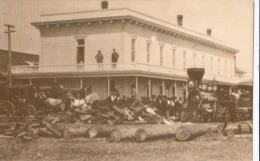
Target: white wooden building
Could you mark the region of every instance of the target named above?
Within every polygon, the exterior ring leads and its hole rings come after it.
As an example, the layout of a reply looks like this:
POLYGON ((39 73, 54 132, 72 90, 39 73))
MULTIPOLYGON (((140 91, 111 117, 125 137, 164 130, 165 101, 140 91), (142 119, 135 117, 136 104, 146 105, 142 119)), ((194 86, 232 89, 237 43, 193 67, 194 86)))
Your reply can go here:
POLYGON ((214 79, 220 85, 230 86, 240 81, 235 75, 235 54, 239 51, 224 42, 214 39, 211 35, 211 28, 201 34, 185 29, 182 25, 182 15, 178 15, 178 20, 177 25, 125 8, 119 9, 105 9, 81 12, 50 14, 41 15, 41 19, 37 22, 31 23, 40 31, 40 59, 39 66, 30 67, 16 66, 11 67, 14 78, 18 81, 24 78, 30 82, 36 80, 40 82, 40 85, 46 85, 50 80, 55 79, 61 83, 64 87, 77 89, 81 88, 83 84, 92 85, 93 91, 97 91, 102 98, 106 98, 113 89, 118 89, 121 95, 129 96, 132 85, 136 86, 138 97, 164 94, 162 95, 184 97, 186 86, 187 76, 186 69, 190 67, 198 67, 205 68, 204 82, 210 82, 214 79), (103 70, 99 69, 95 59, 99 49, 104 56, 103 70), (112 68, 111 61, 111 55, 114 48, 118 53, 119 57, 116 68, 112 68))

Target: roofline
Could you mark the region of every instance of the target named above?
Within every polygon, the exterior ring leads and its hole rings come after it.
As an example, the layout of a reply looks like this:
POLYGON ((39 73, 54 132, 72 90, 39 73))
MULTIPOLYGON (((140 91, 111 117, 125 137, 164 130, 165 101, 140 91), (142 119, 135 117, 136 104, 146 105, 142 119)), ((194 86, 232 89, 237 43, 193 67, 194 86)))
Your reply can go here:
MULTIPOLYGON (((15 53, 19 53, 28 55, 37 56, 39 57, 41 55, 36 54, 28 53, 17 51, 13 51, 13 50, 10 52, 15 53)), ((0 49, 0 51, 7 51, 8 53, 8 50, 6 49, 0 49)))
POLYGON ((63 15, 70 14, 84 13, 88 13, 102 11, 103 11, 124 10, 133 12, 150 18, 167 24, 172 26, 177 27, 185 31, 178 31, 178 29, 170 28, 157 23, 152 22, 147 20, 136 17, 131 15, 115 16, 100 18, 87 18, 79 19, 59 20, 53 21, 45 22, 47 21, 37 22, 32 22, 31 25, 35 26, 48 25, 60 23, 71 23, 93 21, 97 21, 115 19, 133 19, 147 23, 149 23, 155 26, 159 26, 159 27, 169 31, 169 30, 173 32, 177 33, 181 35, 187 36, 200 41, 210 43, 214 45, 222 47, 229 50, 233 54, 235 54, 240 51, 236 49, 235 48, 230 46, 231 45, 227 43, 210 37, 212 40, 208 40, 192 34, 197 34, 201 36, 206 36, 206 35, 181 27, 177 25, 155 17, 141 13, 142 12, 135 11, 131 9, 125 8, 116 8, 118 9, 98 10, 86 11, 72 12, 62 13, 46 14, 40 15, 44 17, 47 16, 63 15), (222 43, 226 43, 227 45, 220 44, 220 43, 214 41, 219 41, 222 43), (187 33, 184 32, 187 31, 192 32, 191 34, 187 33))

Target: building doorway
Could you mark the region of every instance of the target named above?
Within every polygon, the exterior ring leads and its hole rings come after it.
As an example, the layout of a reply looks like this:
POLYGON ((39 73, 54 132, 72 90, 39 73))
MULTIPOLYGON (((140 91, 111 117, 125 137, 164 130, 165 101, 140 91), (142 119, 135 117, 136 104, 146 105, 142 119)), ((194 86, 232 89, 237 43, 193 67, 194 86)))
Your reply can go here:
POLYGON ((116 88, 116 84, 115 80, 111 80, 110 83, 110 92, 115 92, 116 88))

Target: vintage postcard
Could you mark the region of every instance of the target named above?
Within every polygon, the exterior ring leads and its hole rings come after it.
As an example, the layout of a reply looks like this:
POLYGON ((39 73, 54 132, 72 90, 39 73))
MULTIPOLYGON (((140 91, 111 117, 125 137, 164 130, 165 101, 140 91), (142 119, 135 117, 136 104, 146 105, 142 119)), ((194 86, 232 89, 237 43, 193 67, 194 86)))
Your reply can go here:
POLYGON ((252 98, 257 98, 255 88, 259 86, 254 74, 257 63, 254 60, 254 50, 259 47, 254 40, 254 25, 259 24, 255 19, 255 1, 251 0, 55 0, 0 0, 0 161, 7 161, 113 161, 253 161, 253 143, 258 136, 255 131, 259 125, 258 107, 252 98))

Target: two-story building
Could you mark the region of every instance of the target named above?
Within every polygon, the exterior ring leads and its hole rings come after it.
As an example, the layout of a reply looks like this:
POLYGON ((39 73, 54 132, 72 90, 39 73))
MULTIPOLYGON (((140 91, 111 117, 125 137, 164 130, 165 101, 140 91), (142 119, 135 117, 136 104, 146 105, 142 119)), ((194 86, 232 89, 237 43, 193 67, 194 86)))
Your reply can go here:
POLYGON ((41 19, 37 22, 31 23, 40 31, 40 59, 39 66, 33 68, 25 66, 13 66, 12 69, 13 76, 16 81, 23 80, 28 80, 28 82, 38 81, 42 86, 47 85, 53 78, 67 88, 80 89, 84 84, 91 85, 94 91, 98 92, 101 98, 106 98, 113 90, 117 89, 121 95, 130 96, 131 87, 135 86, 138 97, 163 94, 169 96, 185 97, 187 77, 186 69, 190 67, 198 67, 205 68, 204 82, 210 82, 214 80, 220 85, 230 86, 238 82, 235 76, 235 62, 234 57, 238 50, 223 42, 215 39, 211 35, 211 29, 209 29, 203 34, 197 33, 182 27, 183 15, 177 15, 177 25, 144 14, 127 8, 115 9, 108 9, 105 7, 99 10, 80 12, 49 14, 41 15, 41 19), (99 49, 104 56, 103 69, 99 68, 95 59, 99 49), (111 58, 113 48, 120 55, 116 67, 112 67, 111 58))

